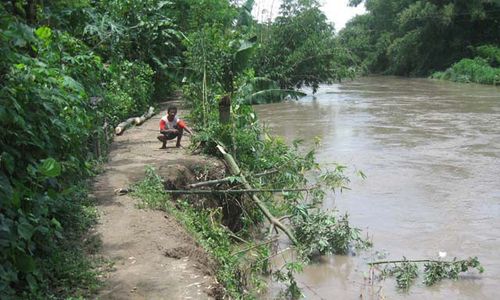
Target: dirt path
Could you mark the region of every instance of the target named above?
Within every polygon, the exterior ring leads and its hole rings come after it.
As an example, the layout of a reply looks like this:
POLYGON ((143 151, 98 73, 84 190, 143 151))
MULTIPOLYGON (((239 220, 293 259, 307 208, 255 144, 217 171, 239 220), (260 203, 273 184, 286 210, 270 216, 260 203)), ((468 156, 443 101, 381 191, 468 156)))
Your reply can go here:
MULTIPOLYGON (((102 240, 101 255, 114 263, 114 270, 106 275, 105 286, 98 294, 97 299, 212 299, 213 291, 216 284, 211 271, 207 266, 207 257, 205 253, 175 220, 163 212, 136 208, 137 200, 126 195, 120 196, 114 194, 115 189, 127 187, 143 178, 146 165, 152 165, 158 170, 171 171, 183 164, 207 164, 206 158, 199 156, 191 156, 185 148, 174 148, 175 142, 169 141, 166 150, 160 150, 161 143, 157 140, 159 119, 165 114, 166 104, 163 110, 141 126, 128 129, 122 136, 116 137, 112 145, 109 162, 105 165, 103 173, 96 177, 93 195, 97 200, 100 219, 96 229, 102 240)), ((189 136, 183 136, 182 147, 187 147, 190 143, 189 136)), ((182 117, 184 111, 180 110, 178 115, 182 117)))

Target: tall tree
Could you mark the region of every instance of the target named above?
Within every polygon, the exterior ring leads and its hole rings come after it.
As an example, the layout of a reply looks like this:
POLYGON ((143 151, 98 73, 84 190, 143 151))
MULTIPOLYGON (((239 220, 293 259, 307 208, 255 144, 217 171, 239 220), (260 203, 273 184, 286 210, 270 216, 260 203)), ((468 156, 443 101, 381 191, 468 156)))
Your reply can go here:
MULTIPOLYGON (((434 70, 445 68, 462 58, 472 54, 472 49, 483 44, 500 44, 500 1, 470 0, 365 0, 364 4, 368 12, 367 16, 359 17, 348 23, 346 27, 340 34, 342 42, 356 53, 372 72, 383 72, 401 75, 425 75, 434 70), (374 48, 360 45, 355 33, 363 36, 374 48)), ((358 5, 363 1, 353 0, 351 5, 358 5)))
POLYGON ((338 45, 334 37, 334 26, 327 22, 327 18, 320 9, 318 1, 285 0, 281 5, 279 15, 274 23, 260 26, 261 46, 254 65, 257 75, 266 76, 278 82, 281 89, 299 88, 304 85, 312 87, 315 92, 320 84, 338 80, 351 75, 350 62, 347 52, 338 45))

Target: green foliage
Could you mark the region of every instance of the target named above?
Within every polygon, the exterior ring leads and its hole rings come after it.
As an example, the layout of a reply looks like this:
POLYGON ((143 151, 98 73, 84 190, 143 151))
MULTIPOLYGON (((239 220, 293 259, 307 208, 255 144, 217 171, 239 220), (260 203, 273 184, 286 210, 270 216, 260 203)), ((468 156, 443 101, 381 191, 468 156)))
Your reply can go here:
MULTIPOLYGON (((358 5, 363 1, 367 10, 367 15, 354 17, 339 34, 341 44, 352 50, 356 60, 373 73, 384 73, 400 75, 427 75, 435 70, 443 70, 461 59, 472 56, 471 49, 485 44, 496 45, 500 44, 500 36, 497 29, 500 16, 500 2, 496 1, 468 0, 449 0, 443 1, 421 0, 371 0, 361 1, 351 1, 350 5, 358 5)), ((479 56, 495 57, 493 48, 481 48, 479 56)))
POLYGON ((160 176, 156 174, 155 170, 151 167, 147 167, 145 173, 145 178, 141 181, 137 183, 132 186, 132 196, 140 199, 139 208, 150 208, 170 212, 174 209, 171 204, 170 200, 168 196, 164 191, 163 181, 160 176))
POLYGON ((403 290, 408 290, 411 285, 418 276, 418 268, 417 264, 410 262, 404 258, 403 261, 398 264, 393 266, 394 267, 384 269, 382 274, 382 278, 394 276, 396 280, 397 287, 403 290))
MULTIPOLYGON (((144 207, 164 210, 175 216, 197 239, 204 248, 211 254, 218 264, 217 273, 217 279, 225 288, 227 294, 234 298, 252 298, 250 293, 245 290, 244 281, 250 278, 242 278, 244 255, 235 255, 234 253, 246 254, 243 252, 238 252, 238 245, 232 241, 230 232, 225 227, 221 226, 221 210, 201 210, 191 207, 187 202, 179 201, 176 206, 164 191, 164 187, 161 177, 156 174, 153 168, 146 168, 146 176, 144 180, 134 185, 132 196, 140 199, 139 207, 144 207)), ((248 270, 251 273, 246 275, 251 278, 259 274, 263 271, 262 266, 257 266, 248 270)), ((261 260, 266 261, 267 251, 254 252, 256 262, 261 260)), ((254 249, 254 244, 249 246, 254 249)))
POLYGON ((493 67, 499 67, 500 65, 500 47, 492 46, 494 45, 484 45, 476 48, 475 50, 478 56, 488 61, 489 64, 493 67))
POLYGON ((340 217, 320 211, 316 212, 310 212, 304 205, 300 205, 295 208, 296 212, 292 221, 295 235, 300 244, 299 248, 301 253, 304 257, 310 257, 318 255, 335 254, 349 254, 351 247, 364 248, 371 246, 369 242, 360 237, 360 230, 356 228, 352 228, 349 223, 347 214, 340 217))
POLYGON ((467 83, 474 82, 484 84, 496 84, 500 83, 500 68, 491 67, 485 59, 478 57, 474 59, 464 59, 454 64, 444 72, 434 73, 431 78, 441 79, 467 83))
POLYGON ((312 86, 314 93, 318 88, 320 83, 327 83, 345 78, 354 77, 355 69, 351 68, 352 62, 347 51, 335 42, 333 28, 327 21, 326 17, 321 11, 316 1, 303 1, 289 0, 282 3, 280 10, 280 14, 274 23, 260 26, 258 35, 260 36, 261 46, 253 65, 258 77, 267 77, 277 82, 280 89, 292 89, 304 86, 312 86))
POLYGON ((110 65, 107 71, 110 78, 105 87, 106 91, 104 95, 104 100, 100 105, 101 110, 107 112, 107 118, 112 124, 116 124, 130 115, 140 115, 146 111, 151 102, 153 91, 153 84, 152 80, 154 73, 148 65, 140 62, 130 62, 125 60, 119 63, 114 63, 110 65))
POLYGON ((440 261, 427 262, 424 266, 424 284, 430 286, 442 280, 447 278, 456 280, 459 278, 459 274, 463 272, 467 272, 469 268, 473 268, 478 269, 479 273, 483 273, 484 269, 481 265, 477 257, 472 257, 465 260, 458 260, 455 258, 452 262, 440 261))
POLYGON ((295 279, 294 274, 302 271, 303 267, 301 263, 295 262, 290 262, 283 265, 282 269, 273 272, 273 278, 278 281, 286 284, 288 286, 282 292, 281 290, 280 296, 285 299, 299 299, 304 296, 301 291, 295 279), (286 268, 286 271, 282 270, 286 268))
MULTIPOLYGON (((125 116, 142 110, 150 103, 152 70, 140 63, 132 64, 124 60, 109 67, 83 42, 71 34, 45 25, 37 26, 36 21, 45 19, 47 11, 39 9, 36 15, 29 15, 29 21, 34 27, 26 25, 18 15, 8 13, 13 7, 2 4, 0 8, 0 46, 2 53, 0 64, 2 86, 0 90, 0 124, 2 128, 0 135, 0 243, 0 294, 10 297, 34 298, 86 294, 97 286, 95 265, 87 260, 85 253, 90 245, 82 245, 82 237, 93 223, 95 214, 78 190, 80 182, 93 174, 95 136, 100 134, 105 120, 112 124, 125 116)), ((58 10, 51 2, 52 15, 58 10)), ((65 19, 61 15, 56 23, 65 19)))
POLYGON ((477 269, 478 273, 483 273, 484 269, 481 265, 477 257, 473 257, 463 260, 459 260, 455 257, 452 261, 434 260, 408 260, 404 257, 402 261, 386 261, 371 263, 371 265, 386 264, 385 268, 381 272, 381 278, 384 279, 388 277, 395 277, 398 288, 407 291, 419 275, 419 268, 417 263, 424 263, 424 278, 423 283, 428 286, 430 286, 444 279, 451 279, 458 280, 460 273, 467 272, 471 269, 477 269))
POLYGON ((245 82, 240 86, 237 93, 239 96, 238 101, 242 104, 258 104, 279 102, 286 98, 297 99, 300 97, 306 96, 306 94, 298 91, 281 89, 279 88, 278 83, 270 79, 263 77, 254 77, 254 73, 250 71, 244 74, 244 78, 245 82))

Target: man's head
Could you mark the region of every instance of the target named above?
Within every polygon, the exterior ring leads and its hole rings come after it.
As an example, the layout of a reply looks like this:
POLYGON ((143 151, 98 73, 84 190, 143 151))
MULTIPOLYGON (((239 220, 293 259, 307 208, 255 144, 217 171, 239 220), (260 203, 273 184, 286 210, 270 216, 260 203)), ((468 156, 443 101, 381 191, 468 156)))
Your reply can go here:
POLYGON ((172 121, 177 113, 177 107, 173 106, 169 106, 167 110, 167 118, 170 120, 168 121, 172 121))

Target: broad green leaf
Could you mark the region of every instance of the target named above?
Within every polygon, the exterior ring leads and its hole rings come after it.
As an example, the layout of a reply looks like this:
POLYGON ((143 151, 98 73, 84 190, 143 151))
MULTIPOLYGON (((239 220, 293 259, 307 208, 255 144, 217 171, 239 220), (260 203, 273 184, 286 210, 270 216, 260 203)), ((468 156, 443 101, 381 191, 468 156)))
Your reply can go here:
POLYGON ((63 80, 62 84, 66 87, 79 92, 83 92, 84 90, 83 86, 72 78, 68 76, 63 76, 63 80))
POLYGON ((25 253, 21 252, 18 252, 15 258, 15 262, 17 269, 23 272, 28 273, 34 271, 36 265, 34 259, 30 256, 25 253))
POLYGON ((60 223, 57 219, 53 218, 51 220, 52 225, 54 225, 56 229, 60 230, 61 228, 62 230, 62 227, 60 223))
POLYGON ((305 93, 293 90, 277 89, 265 89, 267 90, 262 90, 254 93, 244 98, 244 102, 248 104, 255 104, 270 103, 277 102, 288 97, 293 99, 297 99, 306 95, 305 93))
POLYGON ((43 26, 35 30, 35 34, 41 39, 46 42, 50 41, 50 38, 52 34, 52 30, 49 27, 43 26))
POLYGON ((20 223, 18 223, 17 230, 20 237, 26 240, 30 240, 35 230, 35 229, 26 219, 22 218, 20 223))
POLYGON ((39 166, 39 170, 44 176, 51 177, 56 177, 60 175, 61 173, 61 166, 59 162, 52 158, 48 158, 48 159, 43 160, 41 165, 39 166))

